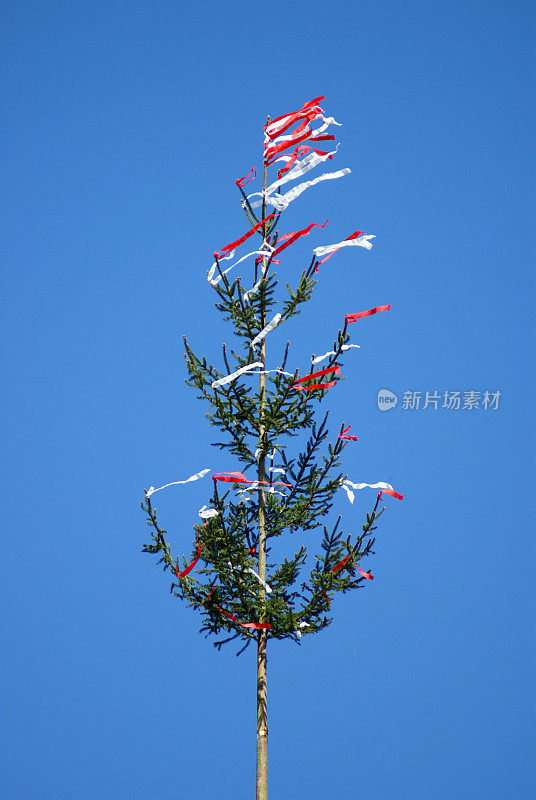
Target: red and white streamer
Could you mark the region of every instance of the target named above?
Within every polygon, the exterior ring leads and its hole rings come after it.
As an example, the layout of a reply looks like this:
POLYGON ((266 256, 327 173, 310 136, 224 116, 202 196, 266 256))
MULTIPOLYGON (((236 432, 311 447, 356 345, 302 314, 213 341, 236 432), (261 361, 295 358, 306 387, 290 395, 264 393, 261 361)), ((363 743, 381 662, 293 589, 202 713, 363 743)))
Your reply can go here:
MULTIPOLYGON (((265 249, 253 251, 243 256, 220 274, 218 274, 216 278, 214 278, 217 268, 217 263, 214 262, 207 274, 207 281, 213 286, 217 286, 222 279, 222 275, 225 275, 239 264, 252 256, 262 256, 269 257, 273 248, 267 244, 265 249)), ((234 256, 234 250, 228 255, 218 261, 227 260, 234 256)))
POLYGON ((395 491, 391 488, 392 489, 384 489, 378 493, 378 498, 379 500, 383 493, 391 496, 397 499, 402 500, 405 496, 395 491))
POLYGON ((312 119, 321 118, 324 122, 318 129, 311 130, 310 122, 313 120, 305 119, 291 134, 278 136, 269 143, 265 142, 265 164, 269 165, 274 162, 275 157, 289 148, 302 142, 309 141, 313 142, 331 140, 336 138, 332 135, 323 133, 331 124, 340 125, 333 117, 325 118, 322 114, 318 114, 312 119))
POLYGON ((312 251, 316 257, 324 256, 328 256, 318 263, 323 263, 337 251, 344 247, 355 246, 363 247, 368 250, 372 249, 371 239, 376 238, 376 236, 371 234, 366 234, 360 231, 356 231, 341 242, 335 244, 322 246, 316 248, 312 251))
POLYGON ((391 305, 383 305, 385 306, 380 306, 364 311, 345 315, 345 322, 350 323, 354 322, 358 319, 373 315, 379 312, 386 311, 390 310, 391 305))
POLYGON ((254 347, 258 344, 265 338, 268 333, 275 329, 281 320, 282 316, 280 313, 277 313, 271 321, 267 324, 263 330, 258 333, 250 343, 250 348, 254 347))
MULTIPOLYGON (((336 351, 332 350, 333 351, 329 351, 323 355, 312 359, 312 364, 314 365, 324 360, 328 357, 332 355, 336 355, 336 351)), ((344 345, 341 347, 341 351, 345 351, 354 348, 360 348, 360 345, 354 344, 349 345, 344 345)))
MULTIPOLYGON (((268 198, 279 188, 286 183, 301 177, 319 164, 333 157, 337 153, 338 146, 334 151, 327 153, 320 151, 314 151, 301 160, 296 162, 293 168, 286 172, 284 176, 280 178, 266 188, 265 192, 256 192, 248 196, 248 200, 256 196, 268 198)), ((253 208, 262 206, 262 199, 251 204, 253 208)), ((305 147, 306 151, 311 148, 305 147)), ((292 159, 292 157, 281 157, 288 158, 292 159)))
POLYGON ((207 468, 191 476, 185 480, 177 481, 166 484, 160 487, 156 488, 152 486, 147 490, 145 492, 147 498, 156 492, 173 485, 180 485, 188 483, 202 478, 211 471, 207 468))
POLYGON ((389 492, 394 491, 392 486, 388 483, 380 482, 374 484, 362 483, 354 483, 351 481, 346 479, 342 482, 341 487, 347 494, 349 501, 353 504, 355 497, 353 490, 360 490, 364 488, 378 488, 389 492))
POLYGON ((320 115, 324 110, 318 105, 319 101, 324 100, 325 96, 320 96, 304 104, 299 111, 289 113, 275 118, 269 122, 264 127, 265 133, 267 140, 272 140, 290 127, 296 122, 302 119, 307 118, 312 115, 320 115))

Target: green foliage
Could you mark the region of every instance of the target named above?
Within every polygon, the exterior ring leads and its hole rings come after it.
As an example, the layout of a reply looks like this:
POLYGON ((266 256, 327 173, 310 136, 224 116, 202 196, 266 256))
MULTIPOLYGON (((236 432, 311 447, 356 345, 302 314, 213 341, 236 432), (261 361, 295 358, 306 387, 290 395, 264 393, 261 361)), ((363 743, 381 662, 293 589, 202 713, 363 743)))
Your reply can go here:
MULTIPOLYGON (((202 615, 202 632, 216 636, 215 646, 237 639, 242 640, 242 651, 256 636, 255 631, 240 624, 261 621, 269 623, 268 638, 301 640, 302 635, 312 635, 330 624, 331 598, 362 587, 366 579, 355 570, 359 560, 373 553, 375 525, 384 508, 378 508, 380 497, 362 525, 360 534, 344 536, 338 519, 330 531, 321 523, 332 507, 333 498, 345 478, 340 459, 347 442, 337 437, 334 444, 329 440, 327 412, 318 424, 314 415, 326 392, 322 389, 310 389, 310 382, 300 391, 293 387, 299 373, 267 375, 255 389, 251 375, 214 388, 213 382, 259 359, 259 348, 265 357, 265 348, 250 347, 251 341, 263 330, 277 304, 282 302, 280 325, 300 312, 302 305, 310 300, 316 285, 314 256, 307 268, 303 268, 294 289, 287 282, 285 299, 277 299, 278 282, 270 256, 254 267, 250 291, 245 295, 240 276, 231 280, 216 260, 217 285, 212 286, 217 296, 216 308, 223 314, 241 348, 229 349, 223 344, 222 359, 226 371, 220 372, 206 357, 196 355, 185 337, 187 382, 208 405, 207 418, 220 435, 214 446, 229 451, 236 461, 229 469, 253 470, 252 480, 265 479, 265 459, 272 450, 279 455, 290 486, 285 495, 254 490, 249 504, 237 499, 232 483, 226 483, 222 492, 215 480, 210 504, 219 514, 194 527, 201 553, 194 569, 182 578, 178 575, 198 555, 197 544, 190 556, 174 562, 166 531, 161 528, 149 495, 142 504, 151 530, 151 542, 143 550, 159 556, 158 562, 174 576, 170 591, 202 615), (266 580, 272 591, 266 593, 256 572, 261 505, 265 520, 268 558, 266 580), (287 557, 271 562, 274 538, 306 533, 304 541, 287 557), (321 527, 324 534, 312 565, 308 565, 308 547, 321 527), (294 438, 304 434, 307 438, 300 451, 290 454, 294 438)), ((332 355, 323 368, 341 367, 343 348, 350 339, 346 326, 337 332, 332 355)), ((278 215, 258 231, 263 243, 276 247, 278 215)), ((242 190, 242 206, 251 224, 258 221, 242 190)), ((278 368, 285 372, 289 354, 288 342, 278 368)), ((336 373, 328 379, 338 382, 341 378, 336 373)))

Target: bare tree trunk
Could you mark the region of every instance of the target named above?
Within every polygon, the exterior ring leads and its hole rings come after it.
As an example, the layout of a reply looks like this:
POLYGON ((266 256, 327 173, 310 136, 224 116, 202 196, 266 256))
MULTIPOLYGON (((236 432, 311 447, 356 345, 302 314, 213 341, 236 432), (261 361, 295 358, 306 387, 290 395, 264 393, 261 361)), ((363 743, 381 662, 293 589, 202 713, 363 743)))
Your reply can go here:
MULTIPOLYGON (((268 736, 267 717, 267 630, 261 629, 258 633, 257 676, 257 749, 256 772, 256 800, 267 800, 267 740, 268 736)), ((265 508, 265 495, 263 491, 259 491, 259 511, 258 570, 261 581, 266 581, 266 531, 265 508)), ((259 447, 261 451, 258 464, 258 481, 266 481, 265 460, 265 428, 262 420, 265 406, 265 375, 260 374, 260 402, 259 447)), ((266 339, 263 339, 261 345, 261 360, 266 366, 266 339)), ((264 307, 261 309, 261 331, 266 324, 264 307)), ((264 584, 260 584, 260 595, 264 603, 266 596, 264 584)), ((263 192, 266 188, 267 178, 267 169, 265 165, 263 181, 263 192)), ((262 216, 266 217, 266 205, 263 197, 262 216)), ((266 268, 266 258, 263 258, 263 273, 266 268)), ((264 623, 264 615, 261 615, 259 621, 264 623)), ((264 231, 264 245, 266 242, 266 231, 264 231)))

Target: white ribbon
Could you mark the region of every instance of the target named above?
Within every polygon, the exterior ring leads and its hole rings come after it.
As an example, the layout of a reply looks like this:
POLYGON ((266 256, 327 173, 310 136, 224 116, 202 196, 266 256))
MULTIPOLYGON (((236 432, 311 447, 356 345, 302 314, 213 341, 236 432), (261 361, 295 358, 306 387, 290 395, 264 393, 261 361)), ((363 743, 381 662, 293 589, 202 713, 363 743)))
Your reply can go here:
POLYGON ((227 384, 233 381, 238 377, 243 374, 251 370, 264 366, 263 362, 255 362, 244 366, 240 368, 231 374, 215 381, 211 384, 211 388, 216 388, 223 385, 227 384))
MULTIPOLYGON (((253 568, 249 567, 242 567, 239 565, 237 565, 233 568, 237 571, 245 571, 250 573, 254 575, 257 579, 264 587, 267 593, 272 593, 272 589, 259 575, 253 568)), ((232 568, 231 562, 228 562, 230 567, 232 568)))
MULTIPOLYGON (((296 162, 294 165, 284 176, 268 186, 264 193, 264 197, 270 196, 278 188, 286 183, 302 176, 319 164, 325 161, 336 154, 339 144, 335 150, 324 155, 313 152, 307 155, 302 159, 296 162)), ((256 196, 263 197, 263 192, 256 192, 249 195, 248 199, 256 196)), ((252 204, 252 208, 262 205, 262 200, 252 204)), ((280 160, 290 160, 291 156, 285 156, 280 160)))
MULTIPOLYGON (((292 189, 284 195, 274 195, 266 198, 266 202, 273 206, 279 211, 285 210, 291 202, 307 189, 325 180, 329 180, 343 177, 351 172, 350 168, 345 168, 338 171, 329 173, 325 173, 317 178, 300 184, 292 189)), ((260 205, 262 201, 258 201, 252 206, 260 205)))
POLYGON ((236 494, 244 494, 250 492, 254 490, 263 491, 267 492, 271 494, 277 494, 281 496, 281 497, 285 497, 285 494, 278 490, 274 486, 264 485, 256 482, 241 490, 237 490, 236 494))
POLYGON ((256 345, 265 338, 267 334, 275 328, 279 323, 281 319, 281 314, 277 313, 272 320, 260 333, 256 335, 254 339, 250 343, 250 349, 256 345))
POLYGON ((213 508, 209 509, 205 504, 198 512, 200 517, 206 520, 218 516, 219 512, 213 508))
POLYGON ((270 370, 260 370, 251 374, 266 374, 277 373, 285 375, 293 378, 293 374, 280 369, 272 369, 270 370))
MULTIPOLYGON (((304 621, 300 622, 298 628, 300 628, 309 627, 311 623, 303 622, 304 621)), ((302 633, 302 631, 297 629, 296 634, 299 637, 301 637, 302 633)))
MULTIPOLYGON (((248 258, 254 255, 269 255, 272 248, 269 244, 265 245, 271 249, 265 250, 253 251, 245 255, 225 270, 222 274, 225 275, 236 266, 248 258)), ((214 262, 207 274, 207 280, 212 286, 216 286, 222 279, 221 275, 218 275, 216 279, 212 280, 217 268, 217 263, 214 262)), ((227 260, 233 257, 235 251, 231 251, 230 255, 219 259, 218 261, 227 260)))
MULTIPOLYGON (((336 351, 332 350, 319 357, 317 357, 312 360, 312 364, 314 365, 321 362, 329 356, 335 355, 336 351)), ((360 345, 354 344, 349 345, 344 345, 341 347, 341 351, 345 351, 351 348, 360 348, 360 345)))
POLYGON ((371 488, 386 489, 394 491, 392 486, 388 483, 383 482, 379 482, 374 484, 362 483, 354 483, 349 480, 344 480, 341 485, 341 488, 345 490, 349 499, 350 503, 354 502, 355 495, 354 494, 349 487, 351 487, 356 490, 359 490, 365 488, 371 488))
POLYGON ((146 497, 150 497, 154 493, 170 486, 175 485, 184 484, 203 478, 211 470, 207 468, 191 476, 185 480, 173 482, 167 484, 160 487, 156 488, 152 485, 146 492, 146 497))
POLYGON ((374 235, 364 234, 353 239, 345 240, 335 244, 317 247, 313 251, 314 255, 318 257, 326 255, 341 248, 351 246, 359 246, 370 250, 372 249, 372 245, 369 240, 377 237, 374 235))

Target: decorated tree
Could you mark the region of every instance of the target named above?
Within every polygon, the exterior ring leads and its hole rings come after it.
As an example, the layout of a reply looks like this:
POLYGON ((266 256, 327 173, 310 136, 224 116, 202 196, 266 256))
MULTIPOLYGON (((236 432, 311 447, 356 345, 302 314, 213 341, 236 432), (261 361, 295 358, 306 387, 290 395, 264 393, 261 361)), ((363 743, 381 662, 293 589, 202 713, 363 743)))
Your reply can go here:
POLYGON ((144 507, 153 540, 143 550, 158 555, 160 564, 173 575, 171 593, 201 614, 201 632, 215 637, 215 647, 238 641, 240 654, 253 642, 257 648, 257 800, 267 799, 267 647, 269 640, 290 639, 300 645, 304 636, 313 636, 331 623, 330 608, 333 595, 359 589, 374 577, 360 563, 373 553, 375 524, 386 508, 380 504, 383 493, 402 499, 389 483, 353 483, 343 471, 341 458, 345 447, 358 439, 342 421, 329 441, 328 412, 315 415, 327 392, 335 390, 341 378, 342 355, 351 350, 349 326, 361 319, 389 309, 388 305, 346 314, 331 349, 304 368, 293 363, 289 344, 275 357, 268 358, 269 333, 297 314, 313 294, 321 265, 343 247, 371 248, 373 236, 357 230, 339 243, 316 247, 309 263, 281 298, 274 266, 289 258, 288 247, 320 225, 314 222, 300 230, 279 235, 282 212, 309 187, 350 173, 349 168, 323 174, 286 190, 282 188, 336 155, 317 148, 318 143, 336 139, 327 129, 338 122, 324 116, 320 97, 304 104, 301 110, 281 116, 264 124, 262 190, 246 196, 244 187, 256 177, 256 168, 236 182, 250 227, 246 233, 214 253, 214 261, 206 277, 217 298, 216 307, 232 327, 236 344, 229 349, 223 344, 220 370, 202 356, 196 356, 185 337, 187 381, 208 404, 208 418, 222 438, 213 444, 229 454, 231 471, 211 474, 211 496, 199 511, 200 522, 194 525, 195 548, 189 557, 176 558, 151 500, 156 491, 203 478, 212 471, 206 468, 186 479, 146 490, 144 507), (352 504, 357 491, 367 488, 380 490, 358 533, 344 534, 340 516, 327 525, 334 495, 343 490, 352 504), (280 559, 271 558, 273 539, 293 535, 289 554, 280 559), (246 287, 231 272, 239 263, 249 261, 253 271, 246 287), (235 251, 257 236, 257 248, 235 259, 235 251), (268 185, 268 171, 274 164, 277 173, 268 185))

